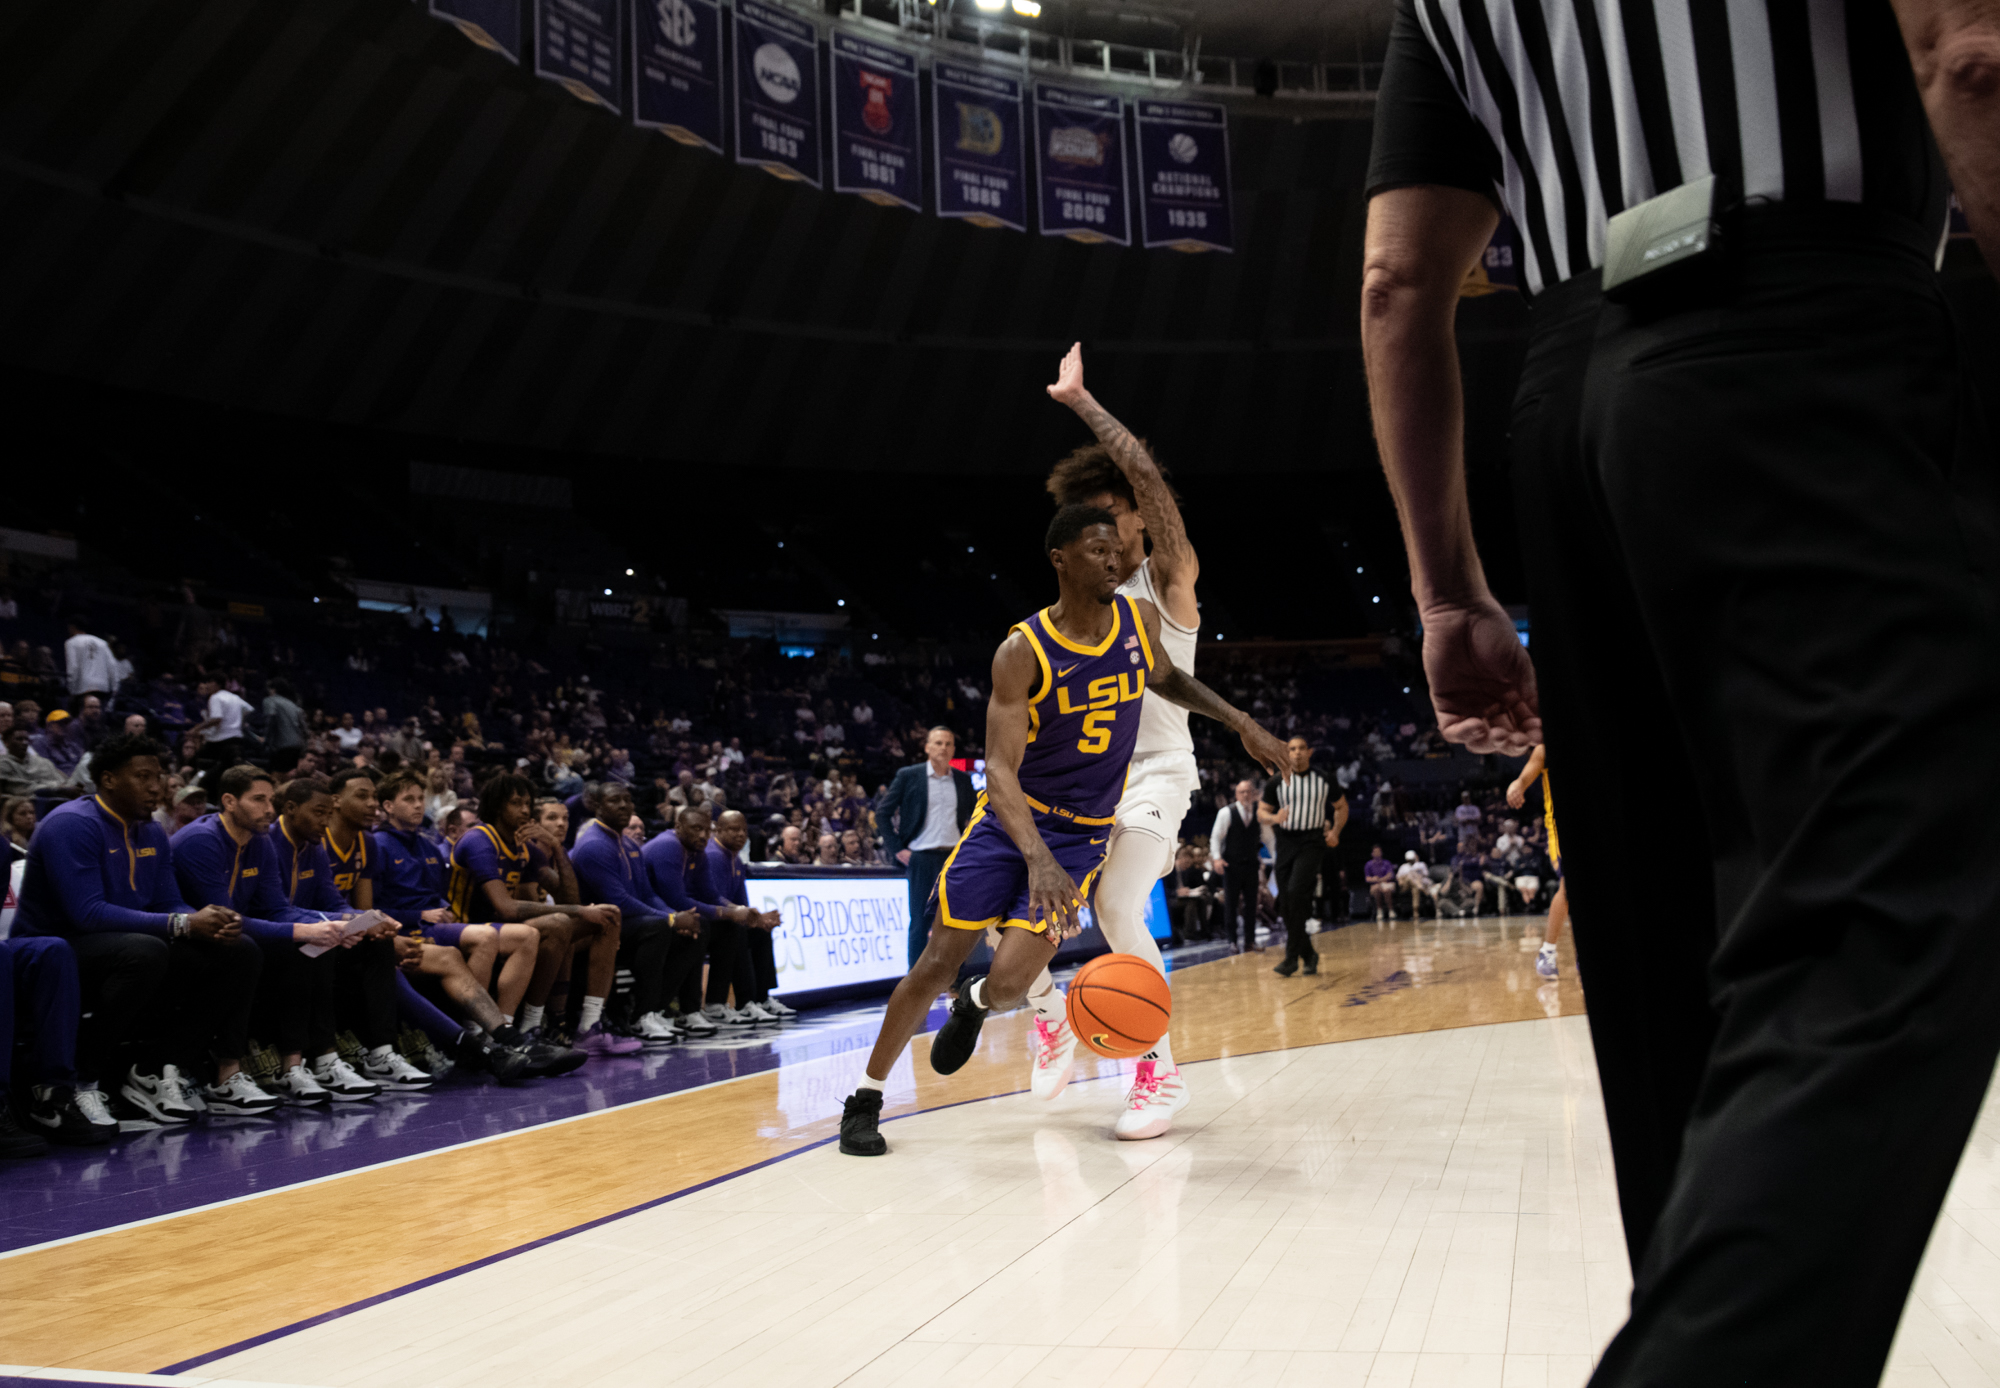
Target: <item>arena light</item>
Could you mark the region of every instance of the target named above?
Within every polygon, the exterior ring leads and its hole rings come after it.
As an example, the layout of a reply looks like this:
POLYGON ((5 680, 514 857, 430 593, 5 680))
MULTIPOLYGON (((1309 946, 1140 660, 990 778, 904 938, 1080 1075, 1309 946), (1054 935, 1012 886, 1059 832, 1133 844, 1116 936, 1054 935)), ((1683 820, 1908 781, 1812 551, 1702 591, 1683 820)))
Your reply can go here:
POLYGON ((1361 566, 1357 566, 1355 570, 1356 574, 1360 574, 1364 571, 1361 566))
POLYGON ((1372 598, 1373 603, 1379 604, 1381 600, 1378 594, 1372 598))
POLYGON ((603 589, 603 595, 608 597, 613 595, 613 591, 609 586, 603 589))
POLYGON ((1007 0, 975 0, 976 8, 981 11, 990 13, 1002 10, 1006 7, 1007 0))
POLYGON ((1038 18, 1041 12, 1041 7, 1037 0, 1012 0, 1012 9, 1018 15, 1029 18, 1038 18))
POLYGON ((625 575, 629 577, 634 576, 635 570, 629 567, 625 569, 625 575))
POLYGON ((845 606, 845 599, 836 599, 837 606, 841 607, 845 606))
POLYGON ((968 545, 966 551, 969 555, 975 552, 974 546, 968 545))

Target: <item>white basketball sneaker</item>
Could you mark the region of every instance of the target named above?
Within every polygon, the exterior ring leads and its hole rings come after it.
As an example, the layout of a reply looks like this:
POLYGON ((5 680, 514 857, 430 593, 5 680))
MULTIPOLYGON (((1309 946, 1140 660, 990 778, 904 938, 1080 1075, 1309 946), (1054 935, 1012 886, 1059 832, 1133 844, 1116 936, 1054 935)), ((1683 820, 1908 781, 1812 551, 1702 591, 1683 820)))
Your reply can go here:
POLYGON ((1115 1125, 1115 1136, 1121 1140, 1143 1140, 1158 1137, 1169 1131, 1174 1115, 1188 1103, 1188 1093, 1177 1066, 1161 1071, 1153 1061, 1140 1061, 1137 1066, 1133 1084, 1127 1096, 1127 1106, 1115 1125))
POLYGON ((1077 1037, 1065 1018, 1059 1018, 1053 1023, 1037 1015, 1035 1022, 1034 1055, 1031 1070, 1031 1093, 1036 1099, 1053 1100, 1062 1092, 1073 1077, 1076 1069, 1075 1054, 1077 1037))

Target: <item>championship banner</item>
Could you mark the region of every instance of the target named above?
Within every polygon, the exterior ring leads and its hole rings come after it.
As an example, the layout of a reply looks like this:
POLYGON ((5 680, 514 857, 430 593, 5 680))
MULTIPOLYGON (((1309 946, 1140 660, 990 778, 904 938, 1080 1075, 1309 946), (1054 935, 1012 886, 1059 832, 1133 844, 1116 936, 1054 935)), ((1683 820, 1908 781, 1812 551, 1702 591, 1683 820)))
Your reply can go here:
POLYGON ((535 0, 535 68, 538 75, 553 80, 579 98, 619 111, 622 27, 618 0, 535 0))
POLYGON ((1226 111, 1220 105, 1143 101, 1137 103, 1137 146, 1142 217, 1142 244, 1146 247, 1169 247, 1189 252, 1234 250, 1226 111))
POLYGON ((429 15, 451 23, 473 42, 519 64, 521 55, 521 0, 428 0, 429 15))
POLYGON ((964 219, 978 226, 1026 230, 1022 97, 1021 82, 1008 77, 934 60, 932 67, 937 210, 939 217, 964 219))
POLYGON ((1478 263, 1460 286, 1459 297, 1479 297, 1499 291, 1518 291, 1520 287, 1519 260, 1519 240, 1516 228, 1510 217, 1503 214, 1478 263))
POLYGON ((735 6, 737 160, 791 180, 803 180, 817 189, 821 184, 817 89, 817 30, 810 22, 753 0, 738 0, 735 6))
POLYGON ((900 50, 834 30, 829 43, 834 141, 833 184, 836 191, 856 193, 880 205, 898 205, 921 212, 920 116, 917 59, 900 50))
POLYGON ((697 145, 721 154, 724 128, 722 19, 718 0, 630 0, 633 42, 633 120, 638 126, 655 129, 684 144, 697 145))
POLYGON ((1123 104, 1120 98, 1037 83, 1034 96, 1042 235, 1063 235, 1084 243, 1130 244, 1125 171, 1123 104))

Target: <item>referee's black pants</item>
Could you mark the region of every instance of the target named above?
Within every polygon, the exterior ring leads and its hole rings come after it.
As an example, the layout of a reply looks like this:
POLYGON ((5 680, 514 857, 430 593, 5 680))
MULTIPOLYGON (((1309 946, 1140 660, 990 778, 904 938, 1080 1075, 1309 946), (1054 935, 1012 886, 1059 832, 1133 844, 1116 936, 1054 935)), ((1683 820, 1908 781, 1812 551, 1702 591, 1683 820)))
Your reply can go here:
POLYGON ((1989 488, 1995 459, 1981 444, 1925 239, 1839 205, 1758 213, 1739 232, 1739 264, 1725 286, 1654 316, 1596 301, 1594 276, 1541 297, 1512 425, 1516 492, 1528 560, 1538 675, 1579 958, 1636 1283, 1631 1318, 1602 1358, 1593 1385, 1873 1385, 1879 1377, 1915 1269, 2000 1051, 2000 740, 1992 735, 2000 678, 1989 488), (1712 871, 1656 878, 1645 823, 1667 786, 1696 791, 1712 871))
POLYGON ((1299 831, 1279 829, 1275 832, 1276 848, 1274 874, 1277 884, 1279 908, 1286 927, 1286 967, 1302 962, 1309 967, 1317 969, 1318 956, 1305 926, 1317 890, 1325 848, 1324 834, 1321 830, 1299 831))

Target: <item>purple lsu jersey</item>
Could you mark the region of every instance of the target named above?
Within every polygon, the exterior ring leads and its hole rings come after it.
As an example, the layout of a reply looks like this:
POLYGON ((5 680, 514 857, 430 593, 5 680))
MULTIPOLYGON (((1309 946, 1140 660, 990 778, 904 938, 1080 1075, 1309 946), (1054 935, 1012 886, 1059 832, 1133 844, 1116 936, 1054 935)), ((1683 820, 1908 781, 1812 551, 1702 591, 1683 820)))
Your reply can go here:
POLYGON ((1132 599, 1120 594, 1112 599, 1113 617, 1110 633, 1093 647, 1072 642, 1055 629, 1045 609, 1012 628, 1025 634, 1039 661, 1042 679, 1030 703, 1030 731, 1019 773, 1021 786, 1033 809, 1086 825, 1111 824, 1124 787, 1139 730, 1143 694, 1157 659, 1132 599))

